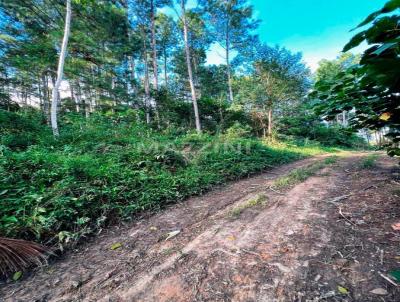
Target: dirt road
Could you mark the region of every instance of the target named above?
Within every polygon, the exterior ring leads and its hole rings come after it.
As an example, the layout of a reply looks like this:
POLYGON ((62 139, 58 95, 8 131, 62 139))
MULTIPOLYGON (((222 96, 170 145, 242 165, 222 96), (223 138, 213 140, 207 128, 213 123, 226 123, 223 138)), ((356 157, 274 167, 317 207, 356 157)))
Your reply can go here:
POLYGON ((335 163, 329 163, 303 182, 276 189, 276 180, 291 171, 323 161, 323 157, 312 158, 278 168, 270 172, 237 182, 170 207, 157 214, 148 215, 126 226, 113 227, 48 266, 39 269, 19 281, 0 285, 0 301, 235 301, 400 301, 400 290, 390 276, 390 271, 400 268, 400 233, 390 226, 400 220, 400 175, 395 161, 383 155, 372 165, 365 165, 366 153, 348 153, 341 155, 335 163))

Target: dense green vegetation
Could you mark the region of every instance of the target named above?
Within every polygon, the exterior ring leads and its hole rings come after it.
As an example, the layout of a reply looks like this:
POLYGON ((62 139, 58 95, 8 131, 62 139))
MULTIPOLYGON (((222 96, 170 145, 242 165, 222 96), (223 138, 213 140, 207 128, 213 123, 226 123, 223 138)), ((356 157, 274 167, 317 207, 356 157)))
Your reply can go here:
POLYGON ((310 142, 300 147, 292 143, 266 143, 256 138, 238 123, 219 135, 199 134, 173 127, 164 131, 154 130, 145 124, 137 123, 135 111, 127 111, 107 116, 96 114, 87 119, 75 114, 63 116, 61 136, 55 140, 41 113, 34 111, 24 111, 17 113, 0 111, 1 154, 0 159, 0 193, 2 205, 0 209, 0 232, 8 236, 24 238, 34 238, 41 241, 52 240, 63 242, 80 237, 104 225, 129 218, 140 211, 159 208, 195 194, 200 194, 213 186, 307 156, 335 150, 310 142))

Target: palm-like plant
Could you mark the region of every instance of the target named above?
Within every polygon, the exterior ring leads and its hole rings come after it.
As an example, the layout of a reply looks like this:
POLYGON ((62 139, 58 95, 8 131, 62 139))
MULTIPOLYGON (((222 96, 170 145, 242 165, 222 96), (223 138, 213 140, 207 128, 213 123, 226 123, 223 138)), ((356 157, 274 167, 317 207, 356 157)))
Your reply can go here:
POLYGON ((36 243, 28 241, 0 237, 0 275, 5 274, 9 272, 14 271, 14 272, 26 269, 33 265, 39 265, 43 263, 46 259, 48 254, 48 249, 36 243))

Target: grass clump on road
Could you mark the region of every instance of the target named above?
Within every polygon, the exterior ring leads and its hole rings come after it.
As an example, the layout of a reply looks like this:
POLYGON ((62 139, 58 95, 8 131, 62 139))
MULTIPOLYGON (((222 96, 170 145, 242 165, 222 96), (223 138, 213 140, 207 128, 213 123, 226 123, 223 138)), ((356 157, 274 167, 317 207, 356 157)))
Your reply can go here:
POLYGON ((337 160, 337 156, 330 156, 321 161, 312 164, 305 167, 298 168, 292 171, 288 174, 278 178, 273 183, 272 187, 278 189, 282 189, 302 182, 312 176, 318 171, 328 165, 335 163, 337 160))
POLYGON ((378 161, 379 155, 377 154, 371 154, 369 155, 361 161, 360 166, 363 169, 368 169, 374 167, 376 164, 377 159, 378 161))
POLYGON ((237 207, 236 207, 230 211, 229 216, 235 218, 239 217, 245 210, 259 205, 264 205, 267 201, 267 196, 263 194, 258 194, 257 196, 247 201, 243 204, 237 207))

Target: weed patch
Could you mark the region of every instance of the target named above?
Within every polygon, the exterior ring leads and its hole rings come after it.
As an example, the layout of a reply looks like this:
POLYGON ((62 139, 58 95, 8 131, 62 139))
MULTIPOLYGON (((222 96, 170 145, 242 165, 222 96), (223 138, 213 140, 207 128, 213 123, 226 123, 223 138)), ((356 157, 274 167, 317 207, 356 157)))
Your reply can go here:
POLYGON ((363 169, 368 169, 373 168, 376 164, 377 159, 378 161, 379 156, 376 154, 370 154, 360 162, 360 168, 363 169))
POLYGON ((239 217, 245 210, 259 205, 263 205, 266 204, 267 200, 267 196, 263 194, 258 194, 256 197, 249 200, 245 203, 237 207, 236 207, 229 212, 229 216, 235 218, 239 217))
POLYGON ((315 174, 315 173, 328 165, 335 163, 337 160, 337 156, 332 156, 323 160, 305 167, 298 168, 290 172, 290 173, 275 180, 272 187, 276 189, 282 189, 300 183, 304 181, 315 174))

